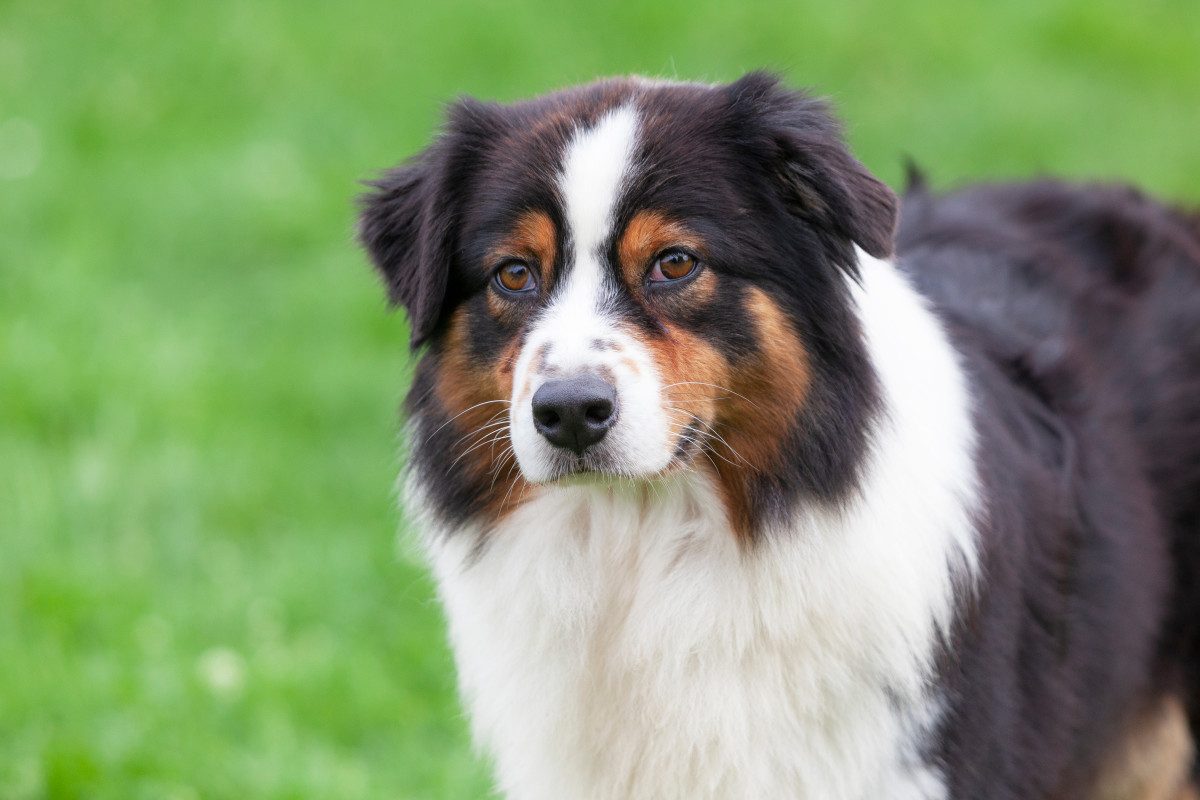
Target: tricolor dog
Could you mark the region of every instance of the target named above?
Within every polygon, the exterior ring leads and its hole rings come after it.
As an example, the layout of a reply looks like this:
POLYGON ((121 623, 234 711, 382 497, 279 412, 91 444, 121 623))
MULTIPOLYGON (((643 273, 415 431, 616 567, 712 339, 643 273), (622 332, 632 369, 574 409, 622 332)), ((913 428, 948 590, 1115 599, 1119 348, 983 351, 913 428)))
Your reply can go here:
POLYGON ((937 197, 916 182, 902 202, 850 154, 825 103, 754 73, 728 86, 616 79, 509 105, 460 100, 430 148, 376 181, 361 205, 360 236, 393 301, 406 307, 418 366, 407 404, 411 450, 405 499, 423 536, 449 622, 460 688, 478 746, 493 761, 498 791, 511 800, 943 800, 1183 800, 1194 796, 1192 727, 1200 720, 1200 233, 1197 218, 1124 188, 1051 182, 983 186, 937 197))

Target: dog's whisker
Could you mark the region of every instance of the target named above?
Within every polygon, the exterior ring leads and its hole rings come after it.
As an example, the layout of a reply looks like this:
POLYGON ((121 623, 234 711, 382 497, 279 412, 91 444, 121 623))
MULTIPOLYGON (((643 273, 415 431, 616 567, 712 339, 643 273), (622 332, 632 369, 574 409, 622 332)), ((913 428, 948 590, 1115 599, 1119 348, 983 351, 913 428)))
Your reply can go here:
POLYGON ((454 443, 454 447, 456 447, 465 440, 469 438, 492 430, 498 427, 504 428, 509 424, 509 420, 503 420, 484 425, 467 433, 462 436, 454 443))
POLYGON ((678 386, 691 385, 695 385, 711 387, 727 393, 732 396, 742 399, 756 408, 760 407, 748 398, 728 388, 716 384, 694 381, 685 381, 671 384, 663 387, 663 391, 678 386))
POLYGON ((502 403, 506 405, 511 405, 511 401, 507 400, 488 400, 476 404, 456 414, 452 417, 441 424, 433 431, 425 437, 425 442, 430 439, 444 428, 465 414, 477 408, 494 403, 502 403))
POLYGON ((476 443, 469 448, 458 455, 451 463, 447 469, 447 473, 464 457, 470 453, 490 443, 494 443, 496 438, 505 434, 505 429, 501 427, 498 431, 494 431, 490 437, 476 443))

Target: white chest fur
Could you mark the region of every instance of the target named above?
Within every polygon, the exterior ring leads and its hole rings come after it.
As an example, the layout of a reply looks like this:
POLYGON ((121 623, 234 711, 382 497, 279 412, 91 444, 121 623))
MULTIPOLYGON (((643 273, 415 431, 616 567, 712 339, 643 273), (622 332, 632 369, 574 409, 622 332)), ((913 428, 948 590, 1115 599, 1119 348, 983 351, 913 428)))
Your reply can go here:
POLYGON ((888 411, 878 427, 860 498, 839 511, 811 509, 752 551, 738 549, 713 486, 697 473, 654 486, 576 486, 551 488, 510 517, 479 554, 471 532, 431 536, 431 554, 450 623, 461 688, 479 745, 495 758, 498 785, 511 800, 636 800, 778 798, 930 800, 946 796, 943 780, 921 757, 944 700, 930 683, 935 648, 954 611, 953 573, 973 574, 976 558, 970 519, 976 502, 968 394, 955 358, 935 320, 891 266, 861 254, 864 286, 855 296, 888 411))

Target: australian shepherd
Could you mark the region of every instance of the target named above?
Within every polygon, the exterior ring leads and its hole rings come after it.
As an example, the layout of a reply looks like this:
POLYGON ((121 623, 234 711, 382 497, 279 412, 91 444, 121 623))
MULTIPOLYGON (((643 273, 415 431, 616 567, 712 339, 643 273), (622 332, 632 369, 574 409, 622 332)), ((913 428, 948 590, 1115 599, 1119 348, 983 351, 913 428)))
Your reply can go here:
POLYGON ((511 800, 1075 800, 1181 800, 1194 797, 1192 730, 1200 720, 1200 228, 1196 218, 1125 188, 1045 182, 983 186, 937 197, 916 181, 902 201, 850 154, 827 104, 759 72, 725 86, 615 79, 508 105, 459 100, 430 148, 374 183, 362 206, 359 234, 393 301, 406 307, 418 363, 407 405, 410 439, 407 499, 436 575, 475 741, 493 762, 498 790, 511 800))

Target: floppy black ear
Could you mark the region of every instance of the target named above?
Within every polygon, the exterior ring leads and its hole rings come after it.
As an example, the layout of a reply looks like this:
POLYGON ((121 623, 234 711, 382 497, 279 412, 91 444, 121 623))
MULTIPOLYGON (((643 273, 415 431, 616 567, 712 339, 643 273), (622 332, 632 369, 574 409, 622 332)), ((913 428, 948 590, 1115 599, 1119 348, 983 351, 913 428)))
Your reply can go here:
POLYGON ((837 263, 852 270, 856 262, 851 245, 856 244, 873 256, 883 258, 892 255, 898 216, 898 201, 893 191, 869 172, 847 149, 841 127, 826 103, 802 92, 786 89, 775 76, 760 72, 749 74, 729 87, 736 101, 754 107, 766 125, 767 146, 774 160, 774 168, 783 186, 785 199, 793 213, 809 221, 824 239, 837 263))
POLYGON ((446 293, 452 249, 451 211, 444 165, 446 142, 438 142, 411 162, 388 172, 381 179, 368 183, 375 191, 362 195, 358 230, 359 238, 384 280, 390 301, 407 308, 413 349, 419 347, 432 333, 439 319, 446 293))
POLYGON ((497 105, 462 96, 449 106, 445 125, 435 142, 415 158, 368 184, 375 190, 360 197, 359 237, 386 284, 390 302, 407 308, 411 332, 410 347, 416 350, 434 333, 445 311, 450 274, 458 245, 459 211, 490 141, 496 139, 507 125, 497 105))

